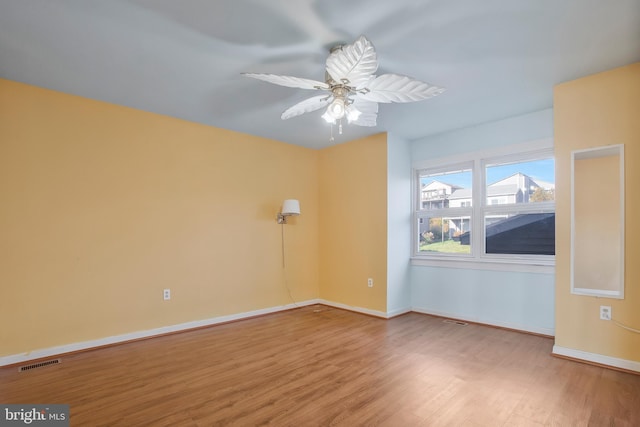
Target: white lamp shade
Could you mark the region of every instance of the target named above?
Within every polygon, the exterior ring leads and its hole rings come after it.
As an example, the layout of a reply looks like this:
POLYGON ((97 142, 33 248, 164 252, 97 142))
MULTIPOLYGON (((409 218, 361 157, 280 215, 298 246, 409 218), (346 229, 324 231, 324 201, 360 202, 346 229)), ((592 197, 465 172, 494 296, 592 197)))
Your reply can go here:
POLYGON ((344 99, 339 98, 335 98, 333 102, 332 102, 327 109, 328 114, 335 119, 341 119, 345 114, 345 108, 346 108, 344 99))
POLYGON ((299 215, 300 213, 300 205, 298 200, 294 199, 286 199, 288 200, 284 200, 281 213, 284 215, 299 215))

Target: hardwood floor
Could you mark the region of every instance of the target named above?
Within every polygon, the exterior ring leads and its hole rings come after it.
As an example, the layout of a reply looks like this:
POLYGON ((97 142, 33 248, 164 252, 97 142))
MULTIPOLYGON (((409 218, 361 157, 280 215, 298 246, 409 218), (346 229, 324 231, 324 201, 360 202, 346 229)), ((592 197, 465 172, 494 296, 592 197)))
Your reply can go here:
POLYGON ((21 372, 15 367, 0 369, 0 403, 70 403, 72 426, 248 426, 268 424, 279 426, 381 425, 390 426, 640 426, 640 376, 551 357, 552 339, 476 325, 462 326, 443 322, 439 318, 412 313, 388 321, 324 306, 312 306, 268 316, 61 357, 63 363, 21 372))

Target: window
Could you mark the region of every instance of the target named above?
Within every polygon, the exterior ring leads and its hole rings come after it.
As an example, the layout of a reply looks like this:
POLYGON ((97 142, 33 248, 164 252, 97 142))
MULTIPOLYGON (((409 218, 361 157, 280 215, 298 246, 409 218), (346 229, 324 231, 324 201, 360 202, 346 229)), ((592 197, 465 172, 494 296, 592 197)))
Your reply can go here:
POLYGON ((436 159, 414 165, 415 180, 414 243, 414 261, 427 260, 432 262, 426 265, 440 265, 444 262, 469 262, 474 268, 479 263, 508 264, 523 264, 548 266, 554 264, 555 244, 555 180, 552 141, 541 141, 499 149, 493 152, 469 154, 465 157, 449 159, 436 159))
POLYGON ((419 192, 418 239, 419 243, 417 251, 421 253, 462 254, 471 254, 471 244, 460 245, 460 236, 471 231, 471 213, 472 195, 471 190, 472 174, 471 163, 444 169, 436 169, 420 172, 418 178, 419 192))
POLYGON ((555 190, 554 159, 544 152, 542 158, 531 160, 517 161, 509 160, 511 156, 484 162, 485 190, 487 205, 483 208, 484 226, 485 254, 555 255, 555 190))

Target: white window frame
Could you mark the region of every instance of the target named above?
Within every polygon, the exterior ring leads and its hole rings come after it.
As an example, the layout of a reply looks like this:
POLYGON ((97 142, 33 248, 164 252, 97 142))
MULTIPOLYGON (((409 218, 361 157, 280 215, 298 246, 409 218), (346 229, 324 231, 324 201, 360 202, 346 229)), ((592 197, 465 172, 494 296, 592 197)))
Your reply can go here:
POLYGON ((532 203, 521 203, 498 205, 487 204, 486 187, 486 167, 496 164, 532 161, 553 157, 553 139, 546 139, 511 145, 483 151, 467 153, 455 156, 418 161, 413 163, 412 232, 412 265, 528 272, 553 273, 555 269, 555 255, 485 254, 485 215, 493 213, 524 213, 555 212, 555 201, 532 203), (426 169, 429 174, 457 170, 468 169, 472 169, 472 207, 467 207, 420 210, 420 177, 426 169), (471 216, 471 254, 455 254, 424 252, 419 252, 419 218, 427 216, 434 217, 471 216))

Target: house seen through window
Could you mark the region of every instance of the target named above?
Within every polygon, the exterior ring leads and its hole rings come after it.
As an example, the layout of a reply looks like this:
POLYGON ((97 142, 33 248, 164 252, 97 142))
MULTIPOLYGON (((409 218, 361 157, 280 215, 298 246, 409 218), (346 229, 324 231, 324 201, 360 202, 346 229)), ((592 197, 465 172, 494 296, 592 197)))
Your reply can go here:
POLYGON ((469 233, 471 229, 472 183, 472 172, 470 168, 461 170, 450 170, 442 172, 429 173, 429 171, 419 177, 421 190, 420 202, 421 212, 420 216, 421 220, 419 230, 420 237, 419 252, 462 253, 471 254, 470 244, 460 245, 460 236, 464 233, 469 233))
POLYGON ((523 155, 486 159, 477 158, 465 164, 448 167, 440 165, 436 168, 419 170, 417 176, 417 186, 419 190, 416 214, 417 224, 416 255, 435 256, 487 257, 495 256, 546 256, 555 254, 555 187, 554 160, 550 151, 533 153, 529 158, 523 155), (474 180, 483 184, 474 186, 474 180))

